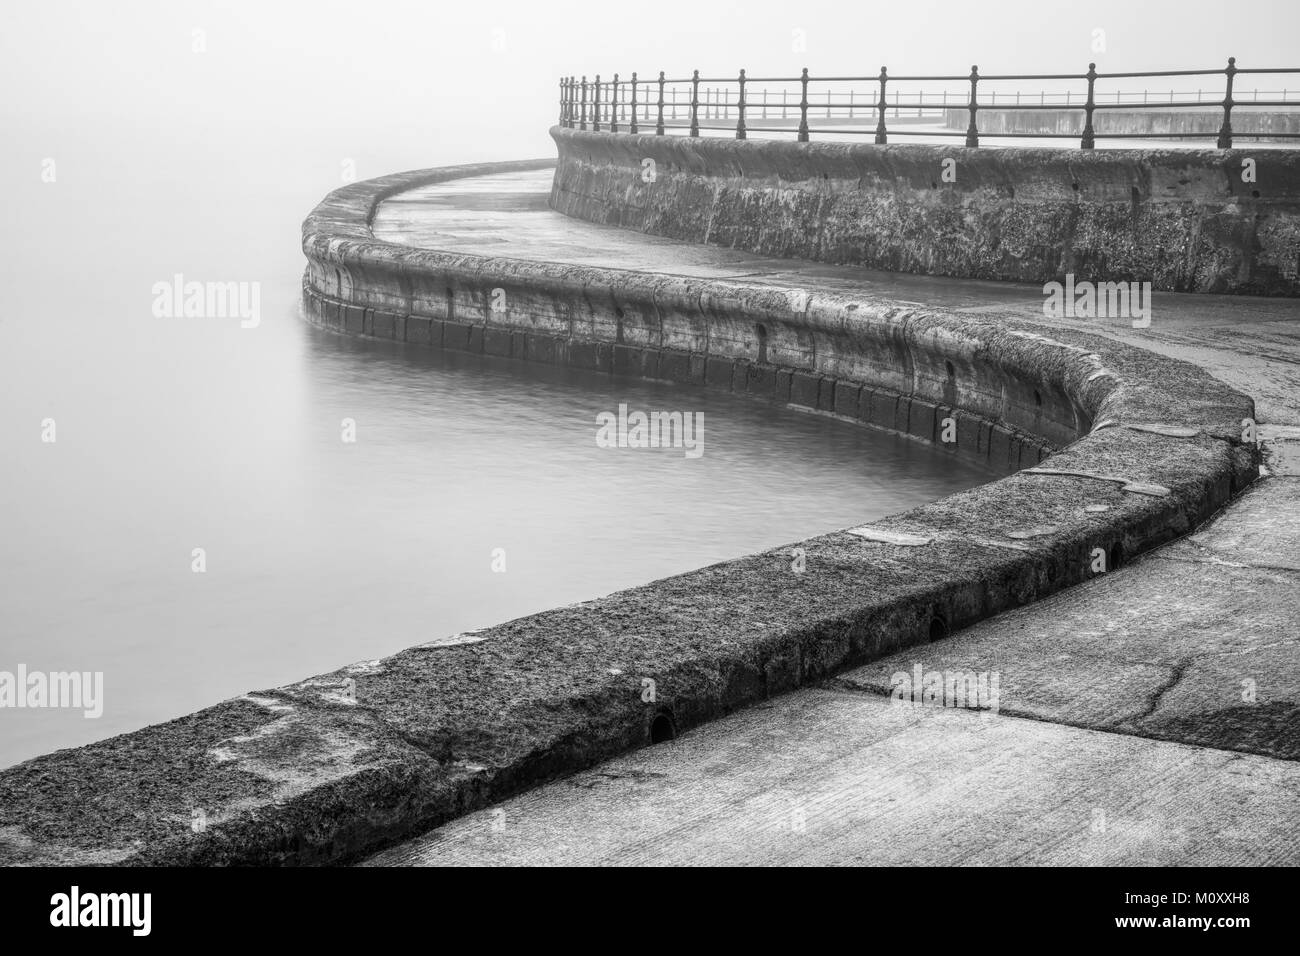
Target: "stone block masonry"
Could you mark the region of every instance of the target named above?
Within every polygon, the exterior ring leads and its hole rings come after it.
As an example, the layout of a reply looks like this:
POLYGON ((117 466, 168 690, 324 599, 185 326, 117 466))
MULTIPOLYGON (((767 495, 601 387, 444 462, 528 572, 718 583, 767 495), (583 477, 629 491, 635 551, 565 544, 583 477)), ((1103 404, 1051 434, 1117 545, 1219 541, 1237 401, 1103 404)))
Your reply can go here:
POLYGON ((551 130, 560 154, 550 205, 568 216, 683 240, 719 244, 762 254, 933 275, 1043 283, 1071 275, 1091 281, 1150 281, 1157 290, 1300 296, 1300 151, 1276 149, 1192 150, 1117 150, 970 148, 954 146, 805 143, 596 133, 556 127, 551 130), (641 175, 645 159, 654 161, 656 174, 650 183, 641 175))

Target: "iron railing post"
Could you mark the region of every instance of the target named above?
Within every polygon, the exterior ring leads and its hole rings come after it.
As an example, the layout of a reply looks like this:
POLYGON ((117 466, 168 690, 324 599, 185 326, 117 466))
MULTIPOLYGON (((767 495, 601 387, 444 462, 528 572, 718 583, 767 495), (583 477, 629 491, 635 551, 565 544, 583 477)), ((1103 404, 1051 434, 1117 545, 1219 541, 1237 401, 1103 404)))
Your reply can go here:
POLYGON ((798 142, 809 142, 809 129, 807 120, 808 112, 808 93, 809 75, 808 70, 805 66, 802 71, 800 82, 801 83, 800 123, 798 129, 798 142))
POLYGON ((1232 94, 1234 77, 1237 70, 1235 66, 1235 57, 1230 57, 1225 71, 1226 81, 1225 96, 1223 101, 1224 115, 1223 123, 1218 136, 1217 145, 1219 149, 1232 149, 1232 142, 1231 111, 1233 104, 1232 94))
POLYGON ((610 88, 611 93, 610 100, 610 116, 609 131, 616 134, 618 130, 618 96, 619 74, 616 72, 613 76, 612 84, 610 88))
POLYGON ((629 132, 634 135, 638 133, 638 126, 637 111, 638 107, 637 94, 638 75, 636 71, 633 71, 631 81, 631 115, 630 128, 629 132))
POLYGON ((1095 105, 1094 91, 1096 76, 1096 63, 1090 63, 1087 75, 1087 97, 1085 105, 1085 120, 1080 144, 1082 149, 1095 149, 1094 115, 1095 105))
POLYGON ((880 145, 887 144, 886 114, 887 104, 886 92, 887 82, 887 70, 883 65, 880 70, 879 79, 880 87, 878 105, 878 122, 875 134, 875 143, 880 145))
POLYGON ((601 86, 600 75, 596 74, 594 79, 593 98, 593 122, 592 127, 593 131, 600 131, 600 90, 601 86))
POLYGON ((664 111, 665 101, 664 97, 665 87, 665 73, 660 71, 658 77, 658 92, 657 111, 656 134, 660 136, 665 135, 664 116, 664 111))
POLYGON ((587 79, 584 74, 581 79, 581 83, 580 88, 581 92, 580 111, 580 129, 584 131, 587 130, 587 79))
POLYGON ((737 103, 738 113, 738 118, 736 132, 736 138, 743 140, 747 138, 746 123, 745 124, 746 102, 745 88, 746 80, 746 71, 742 68, 739 73, 738 82, 738 99, 737 103))
POLYGON ((690 116, 689 135, 692 137, 699 137, 699 131, 698 115, 699 107, 699 70, 693 71, 692 86, 692 93, 690 107, 690 116))
POLYGON ((970 73, 971 94, 969 109, 970 118, 965 143, 966 147, 978 147, 979 143, 976 116, 978 110, 977 95, 978 71, 977 65, 973 65, 970 73))

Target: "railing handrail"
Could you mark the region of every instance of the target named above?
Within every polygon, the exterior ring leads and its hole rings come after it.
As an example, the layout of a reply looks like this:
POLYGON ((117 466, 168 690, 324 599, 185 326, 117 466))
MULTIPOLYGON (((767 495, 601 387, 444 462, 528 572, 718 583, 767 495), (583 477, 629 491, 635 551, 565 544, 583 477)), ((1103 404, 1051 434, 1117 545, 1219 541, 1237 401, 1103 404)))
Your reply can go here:
MULTIPOLYGON (((1217 135, 1218 148, 1231 148, 1233 136, 1231 116, 1232 107, 1287 107, 1300 104, 1287 98, 1292 89, 1239 91, 1234 99, 1233 82, 1236 74, 1300 74, 1300 68, 1239 67, 1231 56, 1222 69, 1098 72, 1094 63, 1083 73, 981 74, 975 65, 968 74, 890 75, 885 67, 872 76, 816 76, 805 68, 798 77, 749 77, 742 68, 734 77, 702 76, 695 70, 689 78, 666 78, 662 70, 655 79, 621 79, 617 72, 610 81, 573 76, 561 78, 560 125, 588 129, 618 133, 631 108, 627 132, 640 134, 639 123, 654 120, 655 135, 666 135, 666 130, 685 129, 694 138, 703 130, 734 130, 736 138, 745 139, 750 131, 781 131, 785 128, 752 124, 753 118, 767 119, 769 109, 780 109, 782 121, 797 109, 797 139, 806 143, 817 124, 810 122, 810 113, 824 110, 825 120, 840 120, 838 132, 851 134, 874 133, 876 144, 888 143, 887 112, 892 109, 897 120, 901 111, 961 110, 970 113, 966 132, 930 130, 921 135, 941 136, 964 135, 968 146, 978 147, 980 135, 1034 138, 1071 138, 1070 133, 980 133, 977 113, 994 108, 1082 112, 1084 119, 1080 147, 1091 150, 1098 136, 1132 138, 1203 136, 1208 133, 1097 134, 1093 127, 1094 112, 1145 106, 1164 110, 1215 107, 1223 111, 1217 135), (1172 87, 1167 101, 1153 101, 1144 88, 1141 101, 1123 99, 1138 93, 1124 90, 1100 91, 1097 83, 1122 79, 1224 76, 1223 91, 1209 91, 1214 99, 1202 100, 1203 89, 1196 89, 1196 99, 1176 99, 1172 87), (1067 89, 1051 96, 1065 96, 1064 102, 1047 100, 1047 90, 991 90, 981 99, 981 84, 1057 80, 1086 82, 1086 90, 1067 89), (926 90, 915 91, 916 99, 901 100, 898 83, 968 83, 969 91, 929 93, 942 99, 926 103, 926 90), (847 110, 850 121, 858 110, 878 117, 874 130, 842 128, 844 117, 833 117, 833 110, 847 110), (809 88, 833 83, 861 84, 879 89, 848 89, 848 101, 834 99, 835 90, 809 88), (782 84, 779 103, 769 104, 769 88, 755 89, 755 83, 782 84), (708 121, 734 117, 734 125, 716 126, 708 121), (1261 92, 1271 97, 1280 92, 1281 99, 1260 99, 1261 92), (1037 97, 1038 103, 1022 102, 1022 96, 1037 97), (999 105, 998 94, 1008 98, 999 105)), ((1297 139, 1296 133, 1253 131, 1248 135, 1259 138, 1297 139)), ((1300 81, 1294 89, 1300 95, 1300 81)))

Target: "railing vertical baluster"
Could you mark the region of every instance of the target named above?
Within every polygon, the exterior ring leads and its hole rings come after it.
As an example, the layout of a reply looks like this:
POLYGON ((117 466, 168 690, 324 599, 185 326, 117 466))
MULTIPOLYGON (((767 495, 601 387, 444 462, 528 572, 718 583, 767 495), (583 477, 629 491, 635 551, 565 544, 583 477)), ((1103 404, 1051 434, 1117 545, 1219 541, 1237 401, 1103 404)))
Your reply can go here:
POLYGON ((1095 63, 1090 63, 1086 76, 1087 80, 1087 97, 1085 105, 1085 118, 1080 147, 1084 149, 1095 149, 1095 137, 1093 119, 1095 107, 1095 98, 1094 94, 1095 82, 1097 76, 1095 63))
POLYGON ((618 97, 619 73, 614 73, 611 89, 610 108, 610 118, 609 131, 616 134, 618 130, 618 97))
POLYGON ((593 91, 593 123, 592 127, 593 131, 600 131, 600 74, 595 75, 593 91))
POLYGON ((584 74, 581 79, 581 94, 580 117, 580 129, 585 131, 587 127, 587 80, 584 74))
POLYGON ((665 76, 664 71, 660 71, 658 77, 657 121, 656 122, 656 135, 661 136, 665 134, 664 117, 664 108, 665 76))
POLYGON ((966 147, 978 147, 979 143, 976 116, 978 109, 977 94, 978 72, 977 66, 973 64, 970 75, 971 93, 969 108, 970 119, 965 142, 966 147))
POLYGON ((692 137, 699 137, 699 69, 693 71, 692 86, 692 91, 690 107, 690 114, 689 135, 692 137))
POLYGON ((633 70, 631 81, 631 107, 630 134, 638 134, 637 97, 638 74, 633 70))
POLYGON ((1230 57, 1225 72, 1226 79, 1225 96, 1223 101, 1224 115, 1223 124, 1218 136, 1217 145, 1218 149, 1228 149, 1232 148, 1231 110, 1233 105, 1233 99, 1232 94, 1234 77, 1237 70, 1235 66, 1235 57, 1230 57))
POLYGON ((736 138, 742 140, 747 138, 746 124, 745 122, 746 100, 745 94, 746 74, 745 70, 742 68, 739 73, 738 84, 738 98, 737 102, 738 116, 736 132, 736 138))
POLYGON ((826 93, 826 118, 829 119, 832 117, 832 110, 831 106, 832 98, 832 92, 829 88, 826 93))
POLYGON ((887 104, 887 72, 886 67, 882 66, 879 75, 879 83, 880 87, 878 105, 878 121, 875 133, 875 143, 879 145, 887 144, 886 114, 887 104))
POLYGON ((807 119, 808 107, 808 93, 809 75, 807 67, 802 69, 801 80, 800 124, 798 130, 798 141, 806 143, 809 139, 809 131, 807 119))

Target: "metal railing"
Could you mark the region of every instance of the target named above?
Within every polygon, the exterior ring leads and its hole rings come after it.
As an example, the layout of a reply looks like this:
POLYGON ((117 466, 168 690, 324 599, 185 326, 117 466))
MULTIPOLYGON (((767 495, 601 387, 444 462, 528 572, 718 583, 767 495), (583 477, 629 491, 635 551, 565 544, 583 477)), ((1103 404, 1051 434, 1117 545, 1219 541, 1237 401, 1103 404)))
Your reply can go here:
MULTIPOLYGON (((1093 126, 1096 112, 1146 106, 1160 111, 1217 107, 1223 112, 1217 133, 1218 149, 1233 146, 1232 111, 1234 107, 1300 109, 1300 81, 1289 89, 1233 92, 1236 76, 1269 74, 1300 77, 1300 68, 1238 68, 1233 57, 1224 69, 1098 73, 1094 63, 1082 74, 980 74, 976 65, 967 75, 891 76, 884 66, 876 77, 811 76, 805 67, 799 77, 748 77, 742 68, 735 78, 702 78, 698 70, 688 78, 640 80, 634 71, 627 80, 567 76, 560 80, 560 126, 585 130, 663 135, 673 129, 697 138, 702 131, 733 132, 736 139, 746 139, 751 132, 796 133, 798 141, 807 142, 815 127, 841 134, 869 134, 878 145, 888 143, 887 117, 920 119, 955 108, 969 113, 965 131, 928 128, 912 135, 964 137, 966 147, 979 147, 981 137, 1036 138, 1076 138, 1083 149, 1093 149, 1098 138, 1132 139, 1206 136, 1214 133, 1097 133, 1093 126), (978 126, 979 110, 998 109, 1075 111, 1083 116, 1082 133, 981 131, 978 126), (1098 88, 1100 82, 1174 79, 1167 97, 1144 88, 1141 92, 1098 88), (1191 89, 1175 90, 1180 79, 1223 77, 1222 90, 1191 89), (955 83, 964 89, 929 91, 918 87, 905 96, 897 84, 955 83), (1081 88, 1050 93, 1043 87, 1025 89, 1025 85, 1047 82, 1078 82, 1081 88), (874 128, 853 126, 859 115, 876 118, 874 128), (1015 83, 1018 89, 998 91, 980 84, 1015 83), (779 84, 755 90, 753 84, 779 84)), ((1300 132, 1250 131, 1250 138, 1298 139, 1300 132)))

